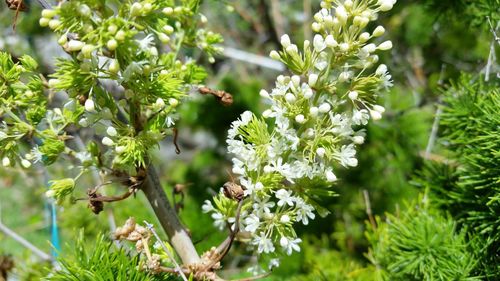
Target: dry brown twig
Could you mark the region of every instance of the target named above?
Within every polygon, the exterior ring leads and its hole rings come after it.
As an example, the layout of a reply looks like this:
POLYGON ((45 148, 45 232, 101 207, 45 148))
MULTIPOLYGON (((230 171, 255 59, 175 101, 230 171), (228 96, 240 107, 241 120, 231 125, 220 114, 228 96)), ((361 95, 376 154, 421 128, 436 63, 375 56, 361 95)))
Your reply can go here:
POLYGON ((200 94, 205 95, 209 94, 217 98, 220 103, 224 106, 228 106, 232 105, 233 101, 233 99, 232 95, 224 91, 218 90, 214 90, 207 87, 201 87, 197 90, 200 94))

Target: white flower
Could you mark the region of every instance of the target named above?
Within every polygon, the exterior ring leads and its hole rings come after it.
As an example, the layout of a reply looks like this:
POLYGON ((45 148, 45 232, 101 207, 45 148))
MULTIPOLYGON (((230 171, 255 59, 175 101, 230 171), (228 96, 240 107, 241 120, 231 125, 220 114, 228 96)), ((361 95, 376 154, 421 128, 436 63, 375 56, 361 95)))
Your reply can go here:
POLYGON ((280 259, 276 258, 272 259, 269 262, 268 269, 271 270, 275 267, 279 267, 280 263, 280 259))
POLYGON ((259 94, 260 94, 261 97, 266 98, 270 98, 269 93, 264 89, 262 89, 259 94))
POLYGON ((280 200, 278 201, 277 205, 279 206, 282 206, 286 204, 290 205, 288 206, 293 206, 295 198, 292 195, 291 197, 292 192, 284 189, 279 189, 275 194, 276 198, 280 200))
POLYGON ((363 110, 355 110, 353 111, 352 120, 355 125, 365 125, 368 123, 369 117, 368 111, 365 109, 361 109, 363 110))
POLYGON ((294 239, 292 238, 288 238, 284 236, 280 238, 280 244, 287 254, 287 255, 291 255, 294 250, 298 252, 300 252, 300 248, 298 244, 303 241, 299 238, 294 239))
POLYGON ((355 157, 356 151, 353 144, 349 144, 351 145, 343 145, 338 155, 340 162, 340 164, 344 166, 345 167, 350 166, 354 167, 357 166, 358 162, 356 158, 355 157))
POLYGON ((253 233, 259 228, 260 224, 260 219, 255 214, 251 214, 251 215, 245 218, 245 231, 249 231, 249 232, 253 233))
POLYGON ((226 224, 224 217, 220 212, 216 211, 211 216, 213 220, 214 218, 214 225, 221 230, 223 230, 226 224))
POLYGON ((377 111, 381 113, 384 113, 385 112, 385 108, 382 106, 378 105, 374 105, 373 108, 373 110, 377 111))
POLYGON ((315 214, 313 213, 314 209, 311 205, 307 204, 304 200, 299 198, 297 201, 297 211, 296 209, 297 214, 296 221, 302 221, 303 224, 306 225, 309 223, 309 219, 313 219, 315 218, 315 214))
POLYGON ((275 202, 271 201, 269 201, 269 197, 265 197, 261 198, 257 197, 255 199, 255 204, 254 202, 253 207, 255 211, 259 216, 267 213, 271 213, 271 207, 272 209, 275 205, 275 202))
POLYGON ((255 237, 252 243, 253 244, 258 246, 258 250, 257 248, 258 253, 271 253, 275 251, 275 248, 272 242, 265 234, 266 233, 260 233, 260 236, 255 237))
POLYGON ((215 210, 215 209, 212 204, 210 200, 205 200, 203 205, 202 206, 202 210, 204 213, 208 213, 215 210))
POLYGON ((320 52, 324 50, 326 47, 326 45, 324 39, 322 35, 316 34, 314 37, 313 41, 313 45, 316 52, 320 52))

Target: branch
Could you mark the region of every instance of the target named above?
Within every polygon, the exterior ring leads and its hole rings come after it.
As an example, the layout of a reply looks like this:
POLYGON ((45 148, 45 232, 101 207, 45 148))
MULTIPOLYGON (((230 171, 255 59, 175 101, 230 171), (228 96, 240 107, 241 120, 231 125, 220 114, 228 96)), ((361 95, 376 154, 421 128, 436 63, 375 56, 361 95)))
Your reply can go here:
POLYGON ((189 235, 180 222, 175 211, 172 207, 160 183, 157 172, 153 166, 148 166, 146 179, 141 187, 152 207, 159 221, 169 238, 172 245, 181 259, 184 265, 196 264, 200 262, 201 260, 189 235))
POLYGON ((233 104, 233 99, 232 95, 224 91, 218 90, 214 90, 207 87, 201 87, 197 90, 203 95, 210 94, 217 98, 220 103, 225 106, 229 106, 233 104))
POLYGON ((19 235, 0 222, 0 231, 18 242, 31 251, 40 258, 45 261, 53 261, 53 258, 48 254, 44 252, 19 235))

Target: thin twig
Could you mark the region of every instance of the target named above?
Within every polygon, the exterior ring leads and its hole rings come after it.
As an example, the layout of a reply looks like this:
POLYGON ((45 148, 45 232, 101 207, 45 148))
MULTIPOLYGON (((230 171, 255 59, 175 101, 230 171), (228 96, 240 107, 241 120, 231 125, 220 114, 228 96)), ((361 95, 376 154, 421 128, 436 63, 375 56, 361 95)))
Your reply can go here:
POLYGON ((184 281, 188 281, 188 280, 182 269, 176 261, 173 255, 160 238, 159 236, 154 229, 153 225, 149 223, 146 221, 144 221, 144 222, 146 226, 153 234, 162 247, 165 252, 166 252, 168 256, 171 260, 173 264, 174 264, 178 274, 182 277, 184 281))
POLYGON ((54 259, 48 254, 44 252, 32 244, 24 238, 6 226, 1 222, 0 223, 0 231, 15 240, 28 249, 43 260, 46 261, 54 261, 54 259))
POLYGON ((372 226, 375 231, 377 228, 376 222, 375 220, 372 212, 370 200, 368 191, 367 190, 363 190, 364 201, 365 203, 367 216, 368 216, 370 223, 372 226))

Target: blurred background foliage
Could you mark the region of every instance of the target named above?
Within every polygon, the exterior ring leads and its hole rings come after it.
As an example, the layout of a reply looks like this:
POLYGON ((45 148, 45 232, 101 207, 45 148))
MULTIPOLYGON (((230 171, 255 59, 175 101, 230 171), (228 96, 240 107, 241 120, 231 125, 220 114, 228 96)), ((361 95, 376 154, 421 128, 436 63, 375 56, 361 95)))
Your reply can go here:
MULTIPOLYGON (((500 49, 492 31, 500 21, 500 2, 496 0, 400 0, 392 11, 378 20, 388 31, 386 37, 394 42, 394 50, 380 59, 389 66, 395 85, 382 101, 388 112, 383 120, 369 124, 365 143, 359 151, 359 167, 341 172, 335 191, 340 195, 325 202, 332 214, 317 219, 299 231, 304 240, 301 252, 285 259, 267 280, 500 280, 500 162, 500 101, 497 57, 500 49)), ((212 65, 205 63, 209 76, 206 85, 232 93, 234 100, 233 106, 223 107, 210 97, 193 95, 182 107, 178 124, 181 154, 176 156, 172 139, 168 139, 156 155, 166 191, 183 207, 178 211, 201 252, 223 239, 225 234, 215 229, 209 216, 201 213, 201 204, 229 180, 230 163, 225 148, 226 130, 245 109, 260 113, 264 107, 258 94, 261 88, 269 89, 278 71, 247 62, 244 55, 237 56, 225 54, 212 65), (172 192, 174 185, 182 186, 184 197, 172 192)), ((224 35, 226 46, 262 56, 279 47, 279 37, 286 32, 297 42, 311 37, 310 18, 319 6, 319 0, 265 0, 231 1, 205 0, 203 9, 211 29, 224 35)), ((1 168, 0 173, 0 221, 44 251, 50 252, 50 220, 42 173, 1 168)), ((58 252, 68 264, 81 262, 74 247, 102 248, 108 235, 114 224, 122 224, 130 216, 157 223, 144 197, 140 195, 113 205, 108 204, 100 215, 94 215, 83 201, 58 207, 59 232, 64 246, 58 252), (74 246, 81 228, 85 240, 74 246)), ((0 48, 16 56, 30 54, 42 62, 42 73, 50 73, 55 56, 63 55, 55 39, 38 26, 39 7, 31 0, 29 12, 19 15, 16 32, 12 30, 14 13, 0 3, 0 48)), ((38 280, 48 272, 47 266, 10 238, 0 233, 0 255, 10 255, 16 264, 11 274, 19 280, 38 280)), ((234 278, 248 276, 243 269, 253 266, 258 262, 246 253, 244 247, 237 244, 224 260, 223 276, 234 278)), ((65 171, 59 166, 49 167, 49 174, 58 177, 65 171)), ((125 259, 119 251, 112 258, 125 259)), ((148 276, 142 275, 136 280, 148 280, 148 276)))

